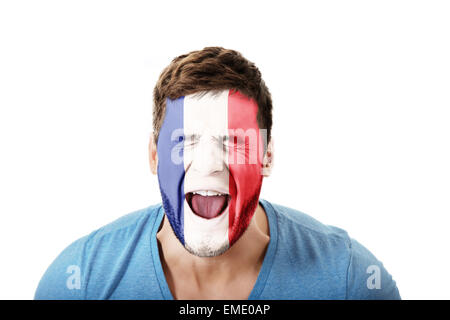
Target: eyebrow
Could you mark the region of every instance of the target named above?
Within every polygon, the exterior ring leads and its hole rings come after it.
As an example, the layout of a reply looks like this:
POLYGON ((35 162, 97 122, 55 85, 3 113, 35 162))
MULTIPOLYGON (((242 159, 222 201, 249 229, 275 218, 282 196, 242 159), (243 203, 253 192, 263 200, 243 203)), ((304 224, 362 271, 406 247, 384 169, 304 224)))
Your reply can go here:
MULTIPOLYGON (((190 134, 185 134, 185 140, 194 140, 200 138, 201 134, 196 133, 192 133, 190 134)), ((230 136, 228 135, 212 135, 211 137, 216 140, 219 141, 229 140, 230 138, 230 136)))

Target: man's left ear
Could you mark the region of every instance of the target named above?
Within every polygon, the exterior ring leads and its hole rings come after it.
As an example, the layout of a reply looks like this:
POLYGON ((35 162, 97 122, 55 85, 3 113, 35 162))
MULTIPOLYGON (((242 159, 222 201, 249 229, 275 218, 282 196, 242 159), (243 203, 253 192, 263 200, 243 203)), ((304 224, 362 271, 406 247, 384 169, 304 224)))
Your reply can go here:
POLYGON ((264 177, 268 177, 271 173, 273 165, 273 138, 271 138, 267 146, 267 149, 264 156, 262 166, 262 174, 264 177))

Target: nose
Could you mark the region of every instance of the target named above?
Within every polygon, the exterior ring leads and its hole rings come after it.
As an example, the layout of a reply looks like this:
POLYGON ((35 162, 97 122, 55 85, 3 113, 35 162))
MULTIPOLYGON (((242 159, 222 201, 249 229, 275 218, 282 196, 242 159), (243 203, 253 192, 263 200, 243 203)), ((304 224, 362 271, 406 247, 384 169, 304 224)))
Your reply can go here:
POLYGON ((211 136, 202 136, 200 139, 198 144, 194 151, 194 155, 192 161, 192 169, 198 172, 203 175, 209 175, 213 174, 217 172, 221 172, 224 168, 223 157, 223 152, 222 145, 215 139, 211 136))

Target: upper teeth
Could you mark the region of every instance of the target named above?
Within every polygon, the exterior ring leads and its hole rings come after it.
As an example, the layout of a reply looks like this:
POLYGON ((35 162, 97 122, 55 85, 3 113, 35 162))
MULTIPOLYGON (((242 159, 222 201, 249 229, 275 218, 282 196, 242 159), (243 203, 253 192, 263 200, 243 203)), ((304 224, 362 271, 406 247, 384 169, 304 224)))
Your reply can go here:
POLYGON ((204 196, 213 196, 224 195, 221 193, 219 193, 215 191, 203 190, 199 190, 201 191, 196 191, 192 193, 194 194, 198 194, 204 196))

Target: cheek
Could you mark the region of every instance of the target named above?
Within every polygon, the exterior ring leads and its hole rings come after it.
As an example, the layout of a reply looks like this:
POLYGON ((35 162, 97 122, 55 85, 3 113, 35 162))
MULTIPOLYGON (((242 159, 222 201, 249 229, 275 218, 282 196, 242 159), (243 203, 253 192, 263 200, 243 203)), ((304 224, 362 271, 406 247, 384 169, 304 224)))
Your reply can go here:
POLYGON ((256 139, 249 139, 254 142, 249 144, 252 146, 229 148, 228 163, 229 171, 232 177, 230 180, 230 190, 236 189, 238 196, 243 199, 250 197, 260 189, 262 181, 262 171, 261 152, 263 148, 261 137, 258 135, 256 139), (236 186, 232 189, 231 184, 233 180, 236 186))
POLYGON ((251 190, 258 189, 262 181, 261 168, 259 165, 239 165, 233 166, 233 164, 230 168, 230 172, 232 176, 237 188, 240 193, 247 190, 251 190))
POLYGON ((256 193, 260 190, 262 182, 261 167, 260 162, 258 161, 254 164, 244 163, 246 164, 238 163, 233 163, 233 162, 229 165, 229 169, 232 179, 230 179, 230 189, 232 196, 235 196, 237 201, 237 206, 242 205, 246 202, 256 193))

